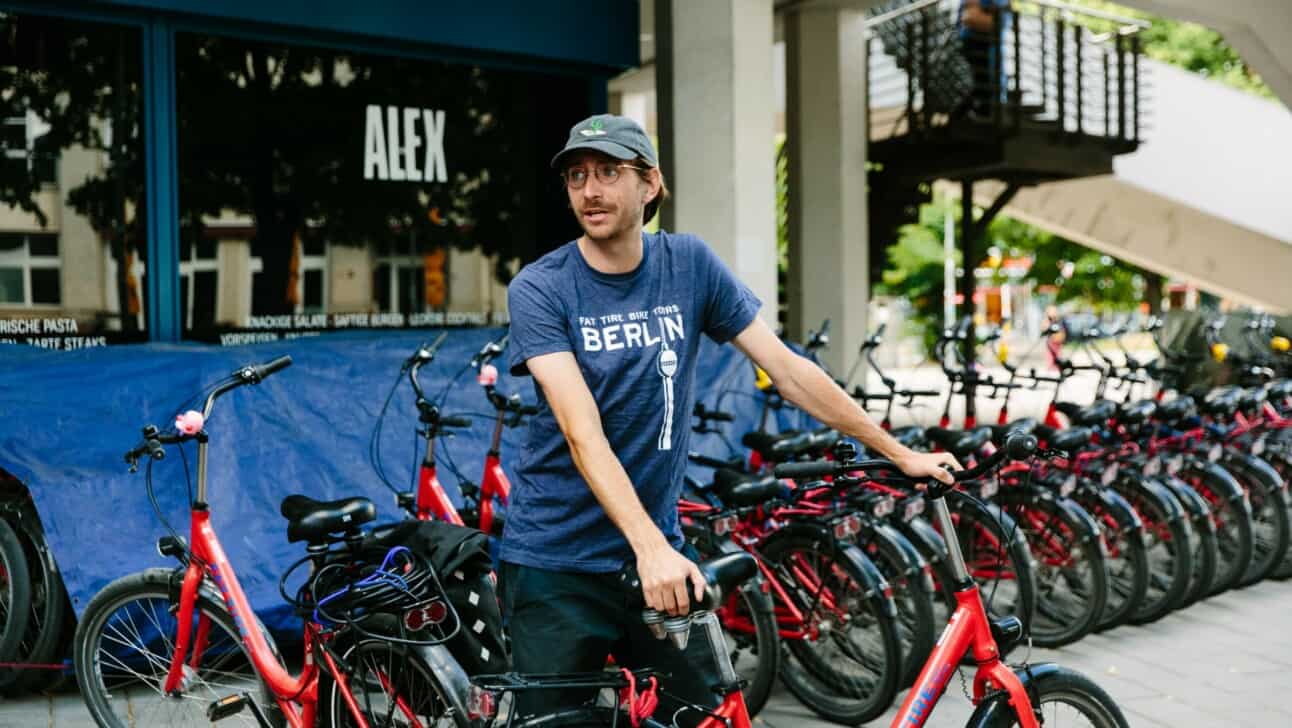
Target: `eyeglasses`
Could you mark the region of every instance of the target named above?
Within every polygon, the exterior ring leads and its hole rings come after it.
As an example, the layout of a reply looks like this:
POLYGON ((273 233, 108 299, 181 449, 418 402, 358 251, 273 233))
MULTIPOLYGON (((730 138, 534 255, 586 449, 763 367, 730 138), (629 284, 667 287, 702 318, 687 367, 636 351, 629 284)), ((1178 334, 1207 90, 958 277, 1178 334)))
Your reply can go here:
MULTIPOLYGON (((613 163, 605 162, 594 165, 593 169, 598 182, 604 185, 612 185, 621 177, 620 168, 626 168, 641 171, 645 169, 629 163, 613 163)), ((578 190, 584 187, 589 177, 589 173, 585 167, 572 167, 561 174, 562 179, 570 189, 578 190)))

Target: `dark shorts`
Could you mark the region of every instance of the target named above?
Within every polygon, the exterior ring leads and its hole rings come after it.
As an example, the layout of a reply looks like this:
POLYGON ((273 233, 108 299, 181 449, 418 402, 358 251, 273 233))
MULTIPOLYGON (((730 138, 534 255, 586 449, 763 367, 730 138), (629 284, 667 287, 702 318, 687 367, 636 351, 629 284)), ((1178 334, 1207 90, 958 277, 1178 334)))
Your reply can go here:
MULTIPOLYGON (((642 623, 639 608, 631 608, 616 575, 558 572, 504 562, 499 572, 503 607, 511 636, 513 670, 519 673, 556 673, 600 671, 606 666, 607 657, 613 655, 616 665, 635 669, 652 668, 665 674, 660 689, 696 706, 715 707, 721 697, 709 687, 719 682, 713 672, 708 643, 699 630, 693 630, 687 649, 679 652, 669 640, 657 640, 642 623)), ((576 690, 529 691, 516 696, 521 715, 533 715, 584 704, 595 697, 594 692, 576 690)), ((655 717, 667 725, 680 704, 663 699, 655 717)), ((682 719, 679 726, 699 722, 682 719)))

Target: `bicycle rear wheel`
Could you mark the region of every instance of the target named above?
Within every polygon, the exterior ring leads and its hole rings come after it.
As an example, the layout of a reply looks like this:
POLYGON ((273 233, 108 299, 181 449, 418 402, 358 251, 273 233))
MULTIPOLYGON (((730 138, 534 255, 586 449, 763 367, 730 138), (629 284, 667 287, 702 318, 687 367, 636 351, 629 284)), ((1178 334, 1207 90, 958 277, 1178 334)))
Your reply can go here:
POLYGON ((1237 479, 1247 493, 1251 507, 1253 530, 1253 547, 1251 563, 1238 582, 1238 586, 1249 586, 1266 577, 1282 562, 1288 550, 1292 531, 1292 525, 1289 521, 1288 493, 1280 475, 1269 464, 1250 454, 1228 451, 1220 464, 1237 479))
MULTIPOLYGON (((366 724, 372 728, 405 728, 416 725, 426 728, 453 728, 457 726, 441 686, 432 671, 411 648, 376 639, 367 639, 351 645, 341 656, 349 675, 348 688, 366 724)), ((320 701, 320 714, 327 716, 329 728, 353 728, 360 725, 346 703, 344 695, 334 680, 327 680, 326 699, 320 701)))
POLYGON ((905 687, 913 683, 932 649, 938 631, 933 617, 936 594, 932 579, 925 571, 926 564, 916 548, 896 529, 886 524, 872 524, 859 537, 858 545, 875 564, 892 590, 894 603, 897 609, 897 624, 903 659, 902 674, 899 685, 905 687))
MULTIPOLYGON (((94 720, 104 728, 130 728, 134 726, 210 726, 206 708, 215 700, 246 692, 261 698, 260 707, 277 716, 277 708, 252 665, 232 618, 223 605, 206 594, 199 594, 194 613, 194 633, 204 623, 209 625, 207 644, 196 664, 186 664, 179 694, 167 695, 161 691, 174 655, 180 573, 165 569, 151 569, 115 580, 96 595, 86 607, 76 631, 73 650, 78 687, 94 720)), ((221 725, 258 726, 253 714, 247 710, 223 720, 221 725)))
POLYGON ((1203 596, 1218 594, 1236 586, 1251 563, 1253 550, 1253 526, 1250 506, 1241 486, 1228 471, 1214 464, 1199 462, 1180 473, 1180 479, 1207 503, 1217 542, 1217 559, 1214 577, 1203 596))
POLYGON ((1034 557, 1038 563, 1038 587, 1037 604, 1030 633, 1037 646, 1052 648, 1069 644, 1092 632, 1107 603, 1107 570, 1097 524, 1076 502, 1039 489, 1021 486, 1008 486, 997 495, 997 501, 1020 525, 1026 534, 1034 557))
MULTIPOLYGON (((67 595, 52 555, 45 544, 43 532, 33 507, 25 504, 6 514, 20 542, 27 561, 30 581, 30 609, 25 633, 13 657, 14 661, 41 664, 53 663, 64 640, 67 595)), ((60 673, 56 671, 30 669, 26 670, 0 670, 0 692, 9 697, 40 689, 57 681, 60 673)))
POLYGON ((1096 625, 1096 630, 1110 629, 1124 623, 1147 593, 1149 578, 1148 556, 1144 541, 1143 524, 1129 503, 1115 490, 1089 485, 1079 488, 1074 497, 1098 524, 1105 552, 1109 578, 1108 598, 1103 612, 1096 625))
POLYGON ((1155 621, 1180 605, 1186 595, 1193 572, 1192 556, 1196 538, 1183 508, 1171 492, 1159 483, 1139 478, 1124 477, 1119 479, 1116 488, 1128 500, 1144 522, 1150 570, 1149 588, 1144 599, 1132 613, 1129 623, 1140 624, 1155 621))
POLYGON ((22 544, 13 529, 4 519, 0 518, 0 662, 13 660, 26 633, 27 625, 30 618, 31 586, 28 563, 22 544))
POLYGON ((1212 517, 1210 504, 1199 494, 1178 478, 1167 476, 1160 481, 1169 488, 1189 514, 1195 538, 1195 548, 1192 555, 1194 567, 1190 585, 1179 607, 1184 608, 1207 596, 1216 578, 1220 557, 1219 541, 1216 523, 1212 517))
POLYGON ((829 720, 853 725, 875 719, 888 707, 896 693, 901 670, 901 657, 894 607, 884 593, 882 576, 857 547, 842 545, 820 533, 782 530, 769 537, 760 550, 790 602, 776 604, 782 648, 781 675, 786 687, 806 706, 829 720), (802 621, 791 618, 791 608, 803 615, 802 621))

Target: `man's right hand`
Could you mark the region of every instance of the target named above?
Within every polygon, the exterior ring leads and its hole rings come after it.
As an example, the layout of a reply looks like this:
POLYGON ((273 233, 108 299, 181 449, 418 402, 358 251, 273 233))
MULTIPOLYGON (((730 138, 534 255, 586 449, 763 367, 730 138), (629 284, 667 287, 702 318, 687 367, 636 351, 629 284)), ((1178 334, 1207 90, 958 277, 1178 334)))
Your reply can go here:
POLYGON ((647 606, 673 616, 683 616, 688 613, 691 602, 687 587, 689 578, 696 600, 702 599, 706 583, 697 565, 674 549, 665 541, 662 545, 637 554, 637 569, 647 606))

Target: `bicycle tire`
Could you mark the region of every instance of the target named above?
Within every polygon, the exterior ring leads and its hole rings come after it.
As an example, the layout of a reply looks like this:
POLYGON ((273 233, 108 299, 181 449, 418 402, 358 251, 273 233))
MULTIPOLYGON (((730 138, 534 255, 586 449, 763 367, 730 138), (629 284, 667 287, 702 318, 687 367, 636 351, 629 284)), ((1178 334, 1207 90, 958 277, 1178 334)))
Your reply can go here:
POLYGON ((1247 492, 1252 514, 1253 551, 1252 560, 1236 586, 1243 587, 1257 583, 1273 571, 1283 560, 1288 551, 1292 532, 1292 525, 1289 521, 1288 489, 1279 474, 1266 462, 1247 453, 1227 448, 1219 464, 1233 475, 1247 492))
POLYGON ((1184 508, 1169 490, 1158 482, 1137 476, 1119 478, 1114 486, 1131 504, 1145 524, 1145 540, 1150 566, 1149 589, 1142 601, 1132 613, 1128 623, 1143 624, 1155 621, 1179 606, 1187 592, 1193 574, 1192 555, 1196 539, 1184 508))
POLYGON ((1074 498, 1095 520, 1099 527, 1108 571, 1108 596, 1104 610, 1096 624, 1095 631, 1111 629, 1124 623, 1147 593, 1149 578, 1148 558, 1143 535, 1143 524, 1130 504, 1117 491, 1087 484, 1074 493, 1074 498))
MULTIPOLYGON (((259 693, 262 709, 279 719, 280 715, 268 689, 252 667, 233 617, 207 588, 199 592, 194 611, 209 618, 215 636, 208 644, 222 646, 213 650, 208 645, 207 656, 216 652, 217 658, 230 657, 231 667, 242 669, 237 678, 217 691, 201 677, 201 670, 194 670, 188 688, 199 682, 207 688, 197 699, 163 697, 146 703, 142 699, 157 691, 173 656, 165 651, 164 646, 169 640, 163 637, 161 652, 150 653, 156 660, 145 657, 145 663, 155 671, 142 682, 136 680, 134 688, 112 681, 114 687, 110 690, 104 678, 101 646, 109 620, 127 605, 146 601, 154 606, 138 608, 142 623, 145 614, 158 633, 165 633, 173 620, 169 610, 177 607, 183 571, 154 568, 119 578, 97 593, 83 612, 74 637, 73 655, 78 686, 91 716, 102 728, 127 728, 134 725, 210 726, 205 711, 209 702, 245 691, 259 693), (129 720, 124 720, 113 710, 113 700, 124 698, 129 720), (178 709, 192 708, 184 722, 175 720, 178 709), (166 711, 171 708, 169 717, 147 719, 148 715, 166 711), (141 700, 136 704, 131 689, 139 689, 141 700), (236 652, 226 645, 236 645, 236 652)), ((258 726, 249 710, 223 720, 222 725, 258 726)), ((108 652, 107 658, 129 672, 133 668, 120 657, 108 652)), ((140 646, 148 649, 144 635, 136 625, 131 631, 139 638, 140 646)), ((236 674, 232 670, 218 664, 220 673, 236 674)), ((128 636, 126 630, 116 629, 117 635, 128 636)), ((135 626, 134 613, 128 613, 130 623, 135 626)), ((274 644, 266 632, 265 637, 272 650, 274 644)), ((200 691, 188 691, 190 696, 197 697, 200 691)))
POLYGON ((0 661, 14 661, 21 643, 26 634, 27 625, 30 617, 31 585, 28 562, 22 544, 14 530, 5 519, 0 518, 0 661))
POLYGON ((1098 526, 1092 517, 1075 501, 1042 488, 1017 485, 1002 488, 995 501, 1018 522, 1026 535, 1038 567, 1038 595, 1030 632, 1035 646, 1055 648, 1075 642, 1093 631, 1107 604, 1108 574, 1098 526))
MULTIPOLYGON (((5 514, 7 520, 17 534, 27 560, 31 587, 30 609, 27 627, 17 650, 14 661, 49 665, 57 657, 65 635, 65 616, 69 608, 68 597, 53 557, 45 542, 43 530, 33 508, 28 503, 5 514)), ((13 697, 27 692, 40 690, 56 682, 60 673, 48 670, 29 669, 25 670, 0 670, 0 692, 7 697, 13 697)))
POLYGON ((885 523, 875 523, 867 526, 858 537, 857 545, 872 560, 891 588, 896 609, 899 640, 903 658, 899 689, 913 684, 932 649, 937 636, 937 626, 934 621, 934 587, 931 576, 925 570, 927 565, 914 545, 895 528, 885 523))
POLYGON ((759 551, 795 602, 794 606, 804 612, 814 627, 825 627, 815 639, 782 637, 781 681, 802 704, 828 720, 853 725, 872 720, 888 708, 897 692, 901 668, 901 658, 894 607, 884 593, 885 587, 878 570, 856 546, 839 544, 822 529, 783 528, 767 537, 759 551), (814 605, 822 589, 809 589, 790 574, 788 562, 797 555, 814 554, 815 573, 821 573, 823 565, 848 593, 845 628, 837 630, 832 622, 814 619, 814 605), (818 655, 808 642, 837 647, 840 654, 833 660, 818 655), (868 646, 853 638, 861 631, 874 639, 868 646), (844 670, 854 667, 874 674, 859 677, 844 670))
POLYGON ((1206 499, 1186 483, 1172 476, 1158 478, 1165 486, 1169 488, 1189 514, 1196 540, 1196 547, 1192 555, 1194 569, 1190 585, 1178 608, 1186 608, 1207 596, 1216 580, 1221 557, 1217 525, 1212 516, 1210 504, 1206 499))
MULTIPOLYGON (((1114 700, 1098 685, 1076 671, 1056 666, 1046 666, 1044 670, 1039 670, 1032 683, 1034 695, 1046 725, 1069 725, 1057 719, 1060 706, 1078 712, 1094 728, 1128 728, 1128 722, 1114 700)), ((1018 725, 1017 716, 1006 695, 999 694, 981 703, 967 724, 968 728, 1010 728, 1018 725)))
MULTIPOLYGON (((408 717, 401 709, 412 711, 420 725, 430 728, 456 728, 459 724, 450 703, 445 699, 445 691, 431 667, 425 664, 413 649, 378 639, 363 639, 352 642, 341 651, 341 661, 347 668, 351 693, 369 728, 394 728, 410 725, 396 719, 408 717), (371 687, 388 699, 374 704, 372 694, 364 687, 371 687), (398 687, 396 701, 389 701, 389 687, 398 687), (368 679, 369 672, 374 673, 375 679, 368 679)), ((326 728, 354 728, 357 724, 335 681, 330 679, 320 685, 325 694, 320 698, 320 716, 326 716, 326 728)))
MULTIPOLYGON (((1284 483, 1292 483, 1292 447, 1285 451, 1275 451, 1268 449, 1262 454, 1262 458, 1272 466, 1279 474, 1284 483)), ((1279 580, 1286 580, 1292 578, 1292 548, 1289 548, 1282 561, 1271 570, 1268 578, 1279 580)), ((1292 518, 1292 498, 1289 498, 1289 518, 1292 518)), ((1292 432, 1292 430, 1286 430, 1283 432, 1292 432)))
POLYGON ((1181 480, 1206 501, 1210 509, 1210 519, 1215 527, 1218 551, 1215 576, 1205 595, 1215 595, 1235 587, 1247 569, 1252 558, 1253 538, 1250 505, 1240 484, 1226 469, 1212 463, 1197 461, 1179 473, 1181 480))

